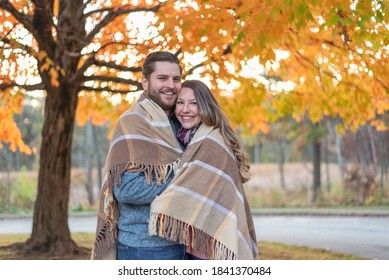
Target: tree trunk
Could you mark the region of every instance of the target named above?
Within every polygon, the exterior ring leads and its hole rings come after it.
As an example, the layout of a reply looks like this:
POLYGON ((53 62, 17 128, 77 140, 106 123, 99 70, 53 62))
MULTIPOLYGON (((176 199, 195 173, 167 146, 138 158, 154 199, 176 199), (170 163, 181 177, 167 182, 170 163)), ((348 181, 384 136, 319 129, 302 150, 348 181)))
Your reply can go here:
POLYGON ((103 165, 101 157, 101 148, 99 147, 98 140, 98 134, 97 127, 93 125, 92 124, 93 139, 93 143, 94 149, 96 152, 96 156, 97 174, 98 183, 97 185, 98 191, 97 193, 99 198, 100 189, 102 185, 102 173, 103 165))
POLYGON ((344 178, 344 165, 342 153, 342 137, 337 133, 339 132, 335 131, 336 145, 336 151, 338 166, 340 174, 342 179, 344 178))
POLYGON ((5 204, 5 209, 8 210, 10 209, 11 205, 11 194, 12 182, 11 175, 10 158, 10 154, 9 149, 5 149, 6 157, 6 166, 7 180, 5 204))
POLYGON ((331 191, 331 187, 330 170, 329 153, 328 137, 326 136, 324 139, 324 153, 325 163, 326 177, 326 181, 327 191, 329 192, 331 191))
POLYGON ((92 146, 93 148, 93 139, 92 124, 90 120, 86 123, 85 132, 85 143, 84 141, 85 146, 84 147, 85 161, 86 183, 86 188, 88 195, 88 201, 90 205, 93 205, 95 201, 94 193, 94 189, 93 187, 94 185, 92 172, 93 166, 93 153, 97 151, 96 149, 91 149, 92 146))
POLYGON ((370 156, 369 149, 365 150, 366 145, 365 144, 366 139, 364 136, 362 128, 361 128, 354 134, 353 135, 353 140, 355 144, 356 147, 357 161, 361 166, 363 170, 367 169, 369 165, 369 160, 370 156))
POLYGON ((380 145, 381 154, 380 161, 380 185, 381 191, 383 191, 385 183, 385 178, 387 178, 388 162, 389 155, 388 154, 388 143, 389 135, 387 131, 382 131, 384 132, 379 132, 378 137, 380 145))
POLYGON ((315 202, 317 201, 317 198, 320 192, 321 182, 321 174, 320 169, 321 157, 320 150, 321 146, 320 141, 317 137, 313 141, 313 194, 312 201, 315 202))
POLYGON ((261 145, 258 138, 258 135, 255 136, 254 151, 254 163, 260 163, 260 152, 261 146, 259 145, 261 145))
POLYGON ((25 249, 26 253, 33 253, 46 254, 50 256, 60 256, 73 255, 80 250, 71 238, 68 222, 68 204, 70 187, 71 153, 73 131, 75 120, 75 114, 78 98, 77 91, 72 92, 69 86, 62 84, 58 92, 50 92, 47 94, 45 107, 45 120, 42 132, 42 142, 40 156, 40 163, 37 198, 35 204, 32 233, 25 249))
POLYGON ((65 258, 81 251, 71 238, 68 222, 68 204, 70 188, 71 155, 73 132, 75 121, 75 116, 81 80, 76 78, 77 68, 85 36, 85 21, 83 15, 84 4, 82 0, 59 1, 59 11, 55 38, 53 38, 51 21, 52 15, 46 2, 37 1, 33 20, 34 34, 41 50, 54 62, 55 67, 49 68, 43 67, 46 60, 38 60, 38 68, 46 91, 44 123, 42 131, 42 139, 40 155, 40 164, 37 195, 34 211, 32 233, 25 245, 26 253, 45 255, 52 257, 60 256, 65 258), (57 87, 54 81, 53 70, 57 72, 57 87))
POLYGON ((284 167, 285 159, 284 155, 283 142, 283 137, 279 138, 277 142, 278 146, 278 155, 279 153, 278 161, 280 176, 280 178, 281 188, 284 189, 286 188, 285 180, 284 167))
POLYGON ((372 130, 372 128, 369 124, 367 127, 368 135, 369 142, 371 151, 370 150, 372 157, 371 156, 372 163, 374 167, 378 165, 377 154, 375 140, 375 134, 372 130))

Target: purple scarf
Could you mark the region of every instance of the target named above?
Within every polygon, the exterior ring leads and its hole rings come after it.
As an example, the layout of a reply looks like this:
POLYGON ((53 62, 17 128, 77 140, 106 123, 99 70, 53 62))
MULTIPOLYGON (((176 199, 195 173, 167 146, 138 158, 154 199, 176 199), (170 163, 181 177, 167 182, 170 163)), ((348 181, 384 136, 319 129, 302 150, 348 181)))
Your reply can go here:
POLYGON ((186 129, 182 127, 177 131, 176 136, 177 138, 185 147, 186 148, 188 144, 198 129, 201 123, 190 129, 186 129))

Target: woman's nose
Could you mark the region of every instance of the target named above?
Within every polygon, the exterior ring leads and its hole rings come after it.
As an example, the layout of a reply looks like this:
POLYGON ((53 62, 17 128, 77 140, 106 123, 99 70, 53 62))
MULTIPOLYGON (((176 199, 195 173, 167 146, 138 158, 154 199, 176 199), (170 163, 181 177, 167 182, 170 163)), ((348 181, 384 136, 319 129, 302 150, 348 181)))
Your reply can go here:
POLYGON ((184 104, 182 111, 184 112, 188 112, 189 111, 189 107, 188 104, 184 104))

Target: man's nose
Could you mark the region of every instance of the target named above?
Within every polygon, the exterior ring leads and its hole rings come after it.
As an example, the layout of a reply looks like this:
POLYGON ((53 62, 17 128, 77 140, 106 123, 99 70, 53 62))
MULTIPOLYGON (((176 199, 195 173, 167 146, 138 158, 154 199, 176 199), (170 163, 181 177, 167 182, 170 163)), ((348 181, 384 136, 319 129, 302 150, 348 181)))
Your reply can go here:
POLYGON ((175 86, 175 84, 173 78, 168 78, 166 82, 166 86, 170 88, 174 88, 175 86))

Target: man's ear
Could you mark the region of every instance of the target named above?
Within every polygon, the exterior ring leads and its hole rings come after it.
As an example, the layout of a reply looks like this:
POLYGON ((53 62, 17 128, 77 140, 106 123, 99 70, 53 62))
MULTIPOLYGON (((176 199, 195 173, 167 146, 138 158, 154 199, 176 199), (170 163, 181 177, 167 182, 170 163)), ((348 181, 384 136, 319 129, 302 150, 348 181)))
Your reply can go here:
POLYGON ((143 89, 146 91, 148 90, 149 83, 147 79, 144 77, 142 77, 142 81, 141 81, 143 89))

